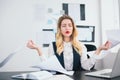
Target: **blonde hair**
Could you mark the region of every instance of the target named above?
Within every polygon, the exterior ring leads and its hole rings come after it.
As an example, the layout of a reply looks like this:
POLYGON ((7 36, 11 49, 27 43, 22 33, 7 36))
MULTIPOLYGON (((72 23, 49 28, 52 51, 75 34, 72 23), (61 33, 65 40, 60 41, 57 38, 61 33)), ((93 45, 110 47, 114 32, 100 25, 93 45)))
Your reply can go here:
POLYGON ((63 37, 61 33, 61 23, 64 19, 68 19, 71 20, 73 28, 73 32, 71 36, 71 41, 72 45, 77 52, 81 55, 82 53, 82 46, 80 41, 78 39, 77 41, 78 32, 76 28, 76 26, 73 20, 70 16, 66 15, 61 16, 58 20, 57 27, 56 40, 57 53, 60 55, 62 53, 63 49, 63 37))

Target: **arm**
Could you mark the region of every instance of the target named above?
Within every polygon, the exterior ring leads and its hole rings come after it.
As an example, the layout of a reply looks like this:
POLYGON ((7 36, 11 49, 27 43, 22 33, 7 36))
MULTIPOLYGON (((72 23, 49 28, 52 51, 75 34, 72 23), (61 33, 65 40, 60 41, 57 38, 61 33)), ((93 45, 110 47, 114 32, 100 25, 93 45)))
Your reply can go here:
MULTIPOLYGON (((45 61, 47 58, 47 56, 43 55, 45 54, 42 54, 41 48, 31 40, 29 40, 27 44, 27 47, 31 49, 33 49, 37 51, 39 56, 40 56, 41 61, 45 61)), ((51 56, 54 54, 53 47, 51 43, 48 49, 48 57, 51 56)))
POLYGON ((98 57, 102 50, 108 50, 110 47, 111 44, 108 40, 104 45, 100 46, 97 50, 92 52, 93 53, 91 57, 88 59, 87 57, 87 53, 88 53, 84 45, 83 50, 83 52, 81 58, 81 64, 84 69, 89 70, 94 66, 97 58, 95 57, 98 57))
MULTIPOLYGON (((89 70, 95 65, 96 59, 90 57, 89 59, 87 56, 87 52, 88 54, 87 49, 83 44, 83 51, 81 57, 81 64, 82 68, 86 69, 84 70, 89 70)), ((93 52, 93 51, 92 50, 92 52, 93 52)), ((96 54, 95 53, 95 55, 96 55, 96 54)))

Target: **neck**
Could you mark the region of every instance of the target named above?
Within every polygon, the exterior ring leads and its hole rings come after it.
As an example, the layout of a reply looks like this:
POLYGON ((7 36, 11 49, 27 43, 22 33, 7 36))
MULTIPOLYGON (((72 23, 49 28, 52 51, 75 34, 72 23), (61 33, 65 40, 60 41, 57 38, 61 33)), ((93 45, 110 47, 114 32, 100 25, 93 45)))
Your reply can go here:
POLYGON ((66 42, 70 42, 71 38, 70 40, 70 37, 65 37, 64 40, 66 42))

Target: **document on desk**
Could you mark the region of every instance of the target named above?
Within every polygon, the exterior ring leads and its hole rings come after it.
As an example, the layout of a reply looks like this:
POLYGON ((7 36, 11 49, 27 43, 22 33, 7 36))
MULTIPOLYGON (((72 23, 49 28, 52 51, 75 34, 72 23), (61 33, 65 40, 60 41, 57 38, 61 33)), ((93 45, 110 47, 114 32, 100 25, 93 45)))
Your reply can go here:
POLYGON ((107 30, 106 32, 108 40, 111 42, 111 48, 112 48, 120 43, 120 36, 119 38, 120 33, 120 29, 115 29, 117 30, 107 30))
POLYGON ((45 80, 75 80, 73 79, 69 76, 62 74, 58 75, 54 75, 48 79, 45 80))
POLYGON ((25 80, 27 79, 30 80, 28 79, 33 80, 74 80, 69 76, 63 74, 55 75, 54 75, 47 71, 38 71, 36 72, 25 73, 17 74, 10 77, 13 79, 20 79, 25 80))
POLYGON ((45 70, 55 71, 66 74, 67 75, 71 75, 69 76, 73 75, 74 71, 68 71, 63 68, 59 62, 56 56, 54 55, 52 56, 45 61, 44 61, 39 65, 34 66, 35 69, 35 67, 38 68, 45 70))
POLYGON ((25 79, 36 80, 45 80, 52 77, 54 75, 47 71, 35 71, 37 72, 24 73, 18 74, 11 76, 11 78, 16 79, 22 79, 27 80, 25 79))

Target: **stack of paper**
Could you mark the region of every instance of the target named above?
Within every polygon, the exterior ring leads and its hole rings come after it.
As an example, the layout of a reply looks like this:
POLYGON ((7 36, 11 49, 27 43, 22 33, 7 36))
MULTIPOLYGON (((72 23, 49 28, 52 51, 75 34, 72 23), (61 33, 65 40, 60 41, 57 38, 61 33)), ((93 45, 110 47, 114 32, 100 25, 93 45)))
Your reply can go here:
POLYGON ((48 80, 73 80, 73 79, 66 75, 62 75, 64 74, 60 75, 53 75, 55 76, 48 78, 50 79, 45 79, 48 80))
POLYGON ((16 75, 13 75, 12 78, 17 79, 28 79, 41 80, 47 79, 53 76, 54 75, 47 71, 38 71, 36 72, 24 73, 16 75))
POLYGON ((15 79, 24 79, 27 80, 25 79, 36 80, 73 80, 71 77, 63 74, 57 75, 53 75, 50 73, 46 71, 39 71, 37 72, 24 73, 17 75, 13 75, 12 78, 15 79))
POLYGON ((45 70, 55 71, 69 75, 73 75, 74 71, 68 71, 63 68, 59 62, 56 56, 54 55, 52 56, 48 59, 45 61, 44 61, 39 65, 34 66, 34 67, 39 68, 45 70))

